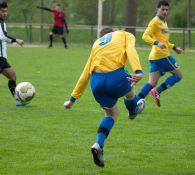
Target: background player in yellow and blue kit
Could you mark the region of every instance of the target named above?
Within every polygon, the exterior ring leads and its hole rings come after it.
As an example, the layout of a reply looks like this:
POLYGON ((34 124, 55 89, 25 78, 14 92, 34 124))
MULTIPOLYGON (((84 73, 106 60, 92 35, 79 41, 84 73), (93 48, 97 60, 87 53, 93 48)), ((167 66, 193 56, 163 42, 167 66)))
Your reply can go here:
POLYGON ((104 167, 103 150, 104 146, 104 142, 106 138, 109 134, 111 130, 118 115, 118 111, 117 102, 118 98, 125 96, 124 102, 129 112, 130 119, 132 119, 140 112, 144 109, 145 105, 144 99, 139 100, 139 97, 134 93, 133 88, 133 84, 137 83, 143 76, 142 72, 142 68, 140 64, 138 55, 135 48, 135 37, 131 34, 127 32, 123 31, 117 31, 113 32, 112 28, 104 28, 100 33, 100 38, 96 40, 92 48, 91 54, 77 84, 72 93, 70 100, 64 103, 65 108, 70 108, 74 104, 75 100, 79 98, 82 94, 90 78, 90 83, 93 94, 95 99, 105 111, 106 115, 102 120, 99 125, 96 142, 92 147, 91 150, 95 164, 101 167, 104 167), (129 75, 124 69, 125 64, 127 59, 128 59, 134 73, 133 75, 129 75))
POLYGON ((157 8, 157 14, 150 22, 142 37, 144 41, 145 41, 152 45, 152 49, 149 56, 150 68, 149 73, 149 78, 148 83, 145 84, 142 88, 139 94, 140 98, 145 98, 148 94, 150 91, 152 95, 156 104, 160 107, 160 93, 161 93, 165 90, 181 80, 182 78, 182 74, 179 68, 175 59, 171 56, 170 55, 170 50, 173 49, 176 53, 180 54, 184 51, 183 50, 175 45, 169 42, 169 37, 170 33, 168 28, 166 19, 168 12, 169 8, 169 4, 167 1, 163 0, 158 3, 157 8), (162 84, 155 89, 154 87, 156 86, 160 77, 166 73, 164 72, 170 72, 172 75, 165 80, 162 84))

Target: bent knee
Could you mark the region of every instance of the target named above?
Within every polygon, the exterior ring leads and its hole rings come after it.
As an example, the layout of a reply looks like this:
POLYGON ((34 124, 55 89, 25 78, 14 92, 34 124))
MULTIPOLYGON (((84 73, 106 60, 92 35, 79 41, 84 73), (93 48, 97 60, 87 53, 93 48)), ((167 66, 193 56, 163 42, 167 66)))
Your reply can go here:
POLYGON ((180 82, 183 78, 183 75, 181 74, 177 76, 180 78, 180 82))
POLYGON ((149 81, 147 82, 153 86, 153 87, 157 86, 157 82, 153 81, 149 81))
POLYGON ((132 100, 134 98, 135 94, 133 93, 129 93, 131 94, 127 94, 124 96, 128 99, 132 100))
POLYGON ((116 119, 119 115, 119 111, 118 110, 116 111, 112 111, 110 114, 110 116, 114 119, 116 119))
POLYGON ((132 99, 134 98, 135 94, 133 88, 125 95, 126 98, 131 100, 132 99))

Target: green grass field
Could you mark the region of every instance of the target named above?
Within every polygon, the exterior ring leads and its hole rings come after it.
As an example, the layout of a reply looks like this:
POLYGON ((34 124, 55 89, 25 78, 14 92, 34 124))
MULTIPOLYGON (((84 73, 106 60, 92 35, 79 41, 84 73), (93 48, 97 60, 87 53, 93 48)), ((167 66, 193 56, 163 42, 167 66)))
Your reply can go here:
MULTIPOLYGON (((97 126, 104 114, 95 101, 92 96, 89 86, 82 97, 75 104, 72 109, 68 111, 63 108, 64 101, 69 99, 70 94, 74 86, 78 79, 88 57, 90 50, 87 46, 77 45, 71 45, 67 51, 60 44, 51 49, 43 48, 30 48, 8 47, 9 61, 17 73, 17 82, 27 81, 31 82, 36 88, 36 96, 33 100, 30 106, 22 107, 15 107, 14 102, 7 88, 7 81, 1 74, 0 81, 0 175, 95 175, 191 175, 195 174, 195 90, 194 69, 195 53, 186 52, 185 55, 175 56, 180 65, 184 75, 184 78, 181 83, 163 93, 161 97, 162 108, 157 108, 149 95, 147 99, 147 106, 142 114, 132 121, 128 119, 126 110, 123 104, 123 99, 119 100, 120 112, 119 118, 106 142, 105 150, 105 169, 97 168, 93 163, 90 153, 90 147, 95 141, 97 126)), ((136 88, 137 93, 140 88, 147 80, 148 65, 147 58, 149 51, 138 50, 145 74, 144 78, 136 88)))

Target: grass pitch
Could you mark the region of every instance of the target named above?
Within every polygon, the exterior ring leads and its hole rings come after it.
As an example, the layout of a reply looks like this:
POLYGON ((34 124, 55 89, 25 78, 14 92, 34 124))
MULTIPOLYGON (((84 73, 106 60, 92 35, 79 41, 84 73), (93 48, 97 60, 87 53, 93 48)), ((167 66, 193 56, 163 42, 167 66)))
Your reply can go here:
MULTIPOLYGON (((185 55, 174 55, 180 65, 184 75, 184 79, 174 87, 168 90, 161 95, 162 108, 157 108, 149 95, 147 98, 147 106, 143 113, 131 122, 127 117, 127 113, 123 103, 123 99, 119 100, 120 112, 120 116, 106 142, 105 149, 105 168, 101 169, 94 165, 90 153, 90 147, 95 141, 97 126, 104 114, 95 101, 92 96, 89 86, 82 97, 77 101, 71 110, 64 110, 63 105, 64 101, 69 99, 70 94, 76 83, 89 55, 90 48, 86 46, 71 46, 66 51, 60 44, 51 49, 43 48, 8 48, 9 62, 13 67, 17 74, 17 82, 28 81, 32 83, 36 89, 36 96, 33 100, 30 106, 22 107, 15 107, 14 102, 7 88, 7 81, 1 74, 0 81, 0 174, 5 175, 82 175, 92 175, 96 174, 109 175, 127 175, 131 174, 136 175, 190 175, 195 174, 195 102, 194 59, 195 53, 186 52, 185 55)), ((148 65, 147 58, 149 51, 139 51, 140 58, 144 68, 145 76, 136 88, 137 93, 140 88, 147 80, 148 65)))

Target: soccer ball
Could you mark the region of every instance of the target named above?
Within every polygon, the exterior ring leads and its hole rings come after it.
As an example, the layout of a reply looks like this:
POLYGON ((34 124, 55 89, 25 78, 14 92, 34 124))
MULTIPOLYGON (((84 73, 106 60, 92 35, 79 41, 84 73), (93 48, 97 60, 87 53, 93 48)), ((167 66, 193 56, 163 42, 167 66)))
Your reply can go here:
POLYGON ((16 87, 15 92, 16 95, 19 99, 20 100, 23 102, 30 102, 33 98, 35 95, 35 89, 33 85, 31 83, 27 82, 23 82, 19 83, 16 87))

